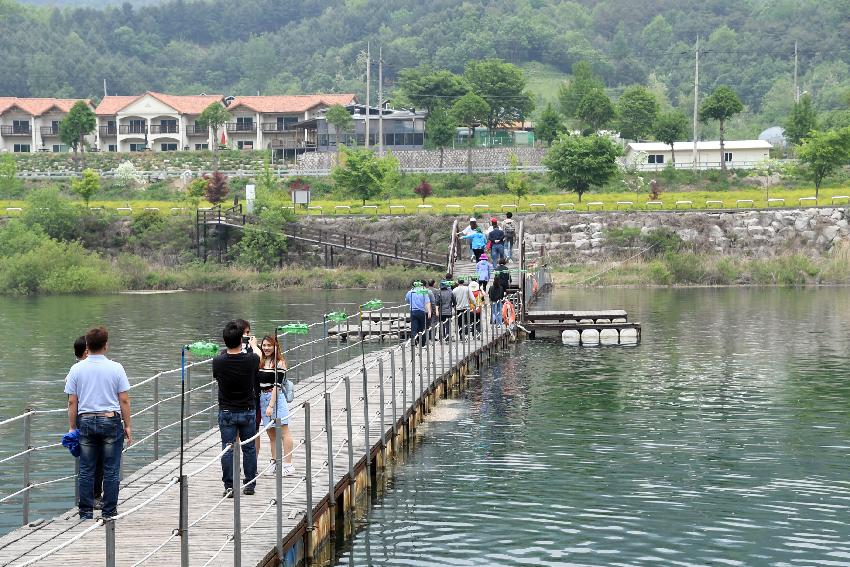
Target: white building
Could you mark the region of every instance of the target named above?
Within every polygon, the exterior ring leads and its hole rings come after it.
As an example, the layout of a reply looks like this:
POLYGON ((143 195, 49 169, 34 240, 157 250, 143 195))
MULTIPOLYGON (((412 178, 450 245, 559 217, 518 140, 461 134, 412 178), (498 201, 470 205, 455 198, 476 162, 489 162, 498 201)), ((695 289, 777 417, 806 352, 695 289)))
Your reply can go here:
MULTIPOLYGON (((697 165, 700 170, 719 169, 721 165, 721 159, 726 162, 726 167, 730 169, 751 169, 759 162, 769 158, 769 153, 773 146, 766 140, 731 140, 724 142, 724 151, 721 157, 719 141, 698 141, 697 146, 697 165)), ((675 142, 672 150, 670 145, 659 142, 633 142, 626 145, 625 163, 632 163, 639 155, 646 154, 639 165, 642 170, 660 170, 674 162, 673 155, 675 150, 675 168, 680 169, 690 169, 694 167, 694 142, 675 142)))
MULTIPOLYGON (((59 140, 59 124, 79 99, 32 98, 0 97, 0 151, 23 153, 39 151, 56 152, 64 152, 70 149, 59 140)), ((84 100, 87 104, 91 105, 90 101, 84 100)))

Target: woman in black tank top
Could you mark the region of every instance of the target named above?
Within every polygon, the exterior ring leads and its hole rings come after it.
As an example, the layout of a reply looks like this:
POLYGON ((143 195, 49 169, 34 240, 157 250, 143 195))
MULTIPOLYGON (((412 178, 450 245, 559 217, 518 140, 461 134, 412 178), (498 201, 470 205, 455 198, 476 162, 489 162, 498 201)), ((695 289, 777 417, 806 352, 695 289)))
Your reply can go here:
POLYGON ((272 461, 275 465, 269 469, 269 474, 273 475, 276 467, 279 463, 279 457, 276 453, 276 439, 277 431, 273 421, 279 417, 285 463, 282 470, 283 476, 289 476, 294 474, 295 470, 292 464, 292 437, 288 427, 289 411, 285 396, 282 387, 287 367, 281 352, 278 341, 274 335, 267 335, 262 340, 259 372, 260 402, 260 409, 263 427, 270 426, 266 429, 270 442, 272 461))

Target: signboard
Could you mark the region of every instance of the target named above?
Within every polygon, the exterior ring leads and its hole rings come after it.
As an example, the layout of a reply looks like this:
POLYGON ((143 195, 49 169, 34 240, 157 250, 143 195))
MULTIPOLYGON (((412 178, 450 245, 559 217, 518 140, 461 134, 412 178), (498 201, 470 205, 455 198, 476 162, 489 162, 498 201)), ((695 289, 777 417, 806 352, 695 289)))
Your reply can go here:
POLYGON ((253 214, 253 208, 256 195, 255 184, 247 184, 245 187, 246 194, 247 210, 247 214, 253 214))
POLYGON ((291 195, 293 204, 309 205, 311 198, 311 192, 308 190, 296 190, 291 192, 291 195))

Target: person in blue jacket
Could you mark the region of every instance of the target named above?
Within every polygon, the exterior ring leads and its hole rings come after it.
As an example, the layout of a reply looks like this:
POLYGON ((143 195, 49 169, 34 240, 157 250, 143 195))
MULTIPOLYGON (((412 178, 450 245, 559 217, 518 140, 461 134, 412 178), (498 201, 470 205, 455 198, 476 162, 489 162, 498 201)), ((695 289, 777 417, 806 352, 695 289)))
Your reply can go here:
POLYGON ((482 291, 486 292, 489 281, 493 273, 493 269, 486 254, 481 254, 480 258, 476 265, 476 268, 479 286, 482 291))
POLYGON ((475 231, 467 235, 459 234, 462 239, 470 239, 475 262, 477 263, 480 259, 481 255, 483 254, 487 244, 487 237, 485 236, 480 228, 476 228, 475 231))

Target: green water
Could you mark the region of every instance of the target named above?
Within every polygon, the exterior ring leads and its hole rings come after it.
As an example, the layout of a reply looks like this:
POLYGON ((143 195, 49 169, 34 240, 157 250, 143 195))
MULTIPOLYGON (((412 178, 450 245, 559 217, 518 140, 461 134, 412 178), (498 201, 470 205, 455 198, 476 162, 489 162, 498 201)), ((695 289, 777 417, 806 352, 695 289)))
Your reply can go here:
POLYGON ((850 371, 850 293, 846 290, 723 289, 719 290, 597 290, 555 293, 543 304, 551 308, 624 308, 643 325, 643 343, 637 347, 570 348, 553 339, 520 343, 498 365, 488 368, 460 399, 444 402, 420 431, 418 446, 394 472, 385 495, 372 506, 355 539, 337 554, 339 565, 850 565, 850 371))
MULTIPOLYGON (((21 413, 28 407, 48 409, 65 407, 64 378, 74 361, 72 342, 89 327, 102 324, 110 330, 109 357, 124 364, 132 385, 159 372, 180 367, 180 346, 201 339, 220 343, 221 329, 226 321, 239 317, 252 321, 252 331, 259 336, 273 332, 275 327, 286 322, 312 322, 321 320, 323 312, 346 310, 348 314, 357 313, 357 305, 376 297, 390 305, 399 303, 401 293, 366 291, 289 290, 277 292, 225 293, 195 293, 18 298, 0 297, 0 328, 6 329, 6 344, 0 356, 0 421, 21 413)), ((32 492, 32 518, 48 518, 73 506, 73 484, 65 482, 47 485, 32 492)), ((42 482, 74 474, 74 459, 60 446, 33 454, 33 483, 42 482)), ((33 417, 33 446, 56 444, 67 430, 67 417, 64 412, 33 417)), ((22 460, 18 459, 0 464, 0 499, 22 488, 22 460)), ((23 430, 21 421, 0 427, 0 459, 22 450, 23 430)), ((0 534, 21 525, 21 499, 16 499, 0 504, 0 534)), ((135 447, 124 455, 125 471, 132 471, 152 460, 152 439, 135 447)), ((134 412, 152 402, 152 384, 130 392, 134 412)), ((179 421, 179 399, 162 404, 160 426, 179 421)), ((137 441, 153 430, 152 411, 134 419, 134 434, 137 441)), ((161 379, 161 399, 180 392, 180 374, 171 374, 161 379)), ((208 390, 192 395, 190 415, 214 403, 208 390)), ((178 427, 162 433, 161 454, 178 446, 178 427)), ((193 420, 191 426, 195 433, 212 426, 208 413, 193 420)), ((212 379, 208 365, 192 374, 195 386, 212 379)), ((291 364, 311 357, 309 346, 288 358, 291 364)), ((289 338, 288 347, 319 337, 315 335, 289 338)))

